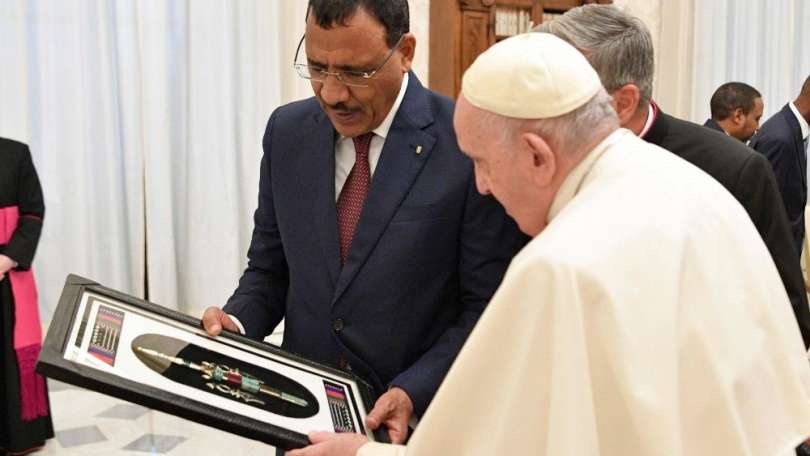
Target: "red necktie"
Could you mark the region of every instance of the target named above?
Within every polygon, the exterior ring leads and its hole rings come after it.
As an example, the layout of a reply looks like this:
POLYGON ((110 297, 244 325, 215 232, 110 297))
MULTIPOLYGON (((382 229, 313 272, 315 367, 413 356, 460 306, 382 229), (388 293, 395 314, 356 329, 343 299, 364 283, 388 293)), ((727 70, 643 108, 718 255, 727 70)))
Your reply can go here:
POLYGON ((345 182, 336 204, 340 246, 341 264, 345 264, 352 241, 353 236, 367 195, 370 183, 369 148, 373 133, 367 133, 353 138, 356 154, 356 161, 345 182))

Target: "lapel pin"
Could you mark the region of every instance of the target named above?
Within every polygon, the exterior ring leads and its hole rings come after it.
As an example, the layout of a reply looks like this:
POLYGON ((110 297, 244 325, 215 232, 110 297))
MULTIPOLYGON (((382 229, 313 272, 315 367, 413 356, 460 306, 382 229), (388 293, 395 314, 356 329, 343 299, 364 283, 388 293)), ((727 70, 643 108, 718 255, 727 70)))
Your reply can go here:
POLYGON ((422 146, 420 145, 419 144, 416 148, 416 155, 420 155, 422 151, 422 146))

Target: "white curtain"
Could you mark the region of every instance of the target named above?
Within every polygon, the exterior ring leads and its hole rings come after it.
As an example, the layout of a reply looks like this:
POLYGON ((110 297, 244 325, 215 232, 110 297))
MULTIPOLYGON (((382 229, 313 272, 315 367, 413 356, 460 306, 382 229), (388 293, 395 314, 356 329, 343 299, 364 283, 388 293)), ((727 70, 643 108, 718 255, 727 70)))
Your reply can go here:
POLYGON ((67 273, 73 272, 134 295, 198 316, 207 305, 221 305, 233 290, 244 265, 256 202, 261 139, 269 113, 282 102, 308 95, 307 86, 296 78, 291 68, 294 46, 303 29, 305 1, 223 0, 0 0, 0 135, 29 143, 45 192, 46 220, 35 264, 44 319, 50 319, 67 273))
POLYGON ((4 1, 0 2, 0 106, 0 135, 27 142, 30 146, 44 191, 46 208, 45 224, 34 267, 39 285, 41 307, 46 320, 53 311, 67 272, 74 272, 137 295, 143 295, 143 215, 142 156, 140 152, 139 113, 132 105, 137 104, 138 96, 130 86, 137 77, 127 65, 136 51, 128 36, 116 33, 117 3, 74 1, 4 1), (131 48, 126 55, 119 55, 122 48, 131 48))
POLYGON ((808 47, 810 40, 810 1, 801 0, 615 0, 642 19, 651 30, 656 52, 656 68, 654 90, 654 99, 669 113, 682 118, 702 123, 710 116, 709 101, 716 88, 725 82, 738 81, 750 84, 762 93, 765 103, 763 121, 797 96, 802 83, 810 74, 810 61, 808 47))
POLYGON ((693 120, 702 122, 710 116, 709 101, 717 86, 730 81, 740 81, 750 84, 762 93, 765 104, 763 121, 779 110, 788 102, 796 98, 804 81, 810 74, 810 3, 806 0, 706 0, 694 2, 695 46, 693 77, 694 90, 691 94, 691 108, 687 115, 693 120))
POLYGON ((139 2, 140 17, 152 18, 139 29, 139 38, 144 44, 140 65, 143 70, 141 102, 157 115, 148 116, 143 124, 146 201, 146 254, 150 300, 167 305, 175 304, 193 315, 209 305, 222 305, 235 286, 249 241, 251 215, 255 207, 262 134, 268 114, 278 103, 280 85, 276 76, 280 73, 277 2, 251 1, 251 8, 238 8, 234 2, 210 1, 206 2, 139 2))

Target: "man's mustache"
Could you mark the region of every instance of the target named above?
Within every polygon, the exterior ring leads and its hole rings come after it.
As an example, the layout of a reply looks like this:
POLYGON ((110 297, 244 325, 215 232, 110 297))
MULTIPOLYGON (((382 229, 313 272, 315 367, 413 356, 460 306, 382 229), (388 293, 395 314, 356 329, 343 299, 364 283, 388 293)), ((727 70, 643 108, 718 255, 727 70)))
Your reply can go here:
POLYGON ((342 102, 334 105, 331 105, 327 104, 326 106, 330 109, 334 111, 346 112, 346 113, 350 112, 354 112, 358 110, 356 109, 352 109, 343 103, 342 102))

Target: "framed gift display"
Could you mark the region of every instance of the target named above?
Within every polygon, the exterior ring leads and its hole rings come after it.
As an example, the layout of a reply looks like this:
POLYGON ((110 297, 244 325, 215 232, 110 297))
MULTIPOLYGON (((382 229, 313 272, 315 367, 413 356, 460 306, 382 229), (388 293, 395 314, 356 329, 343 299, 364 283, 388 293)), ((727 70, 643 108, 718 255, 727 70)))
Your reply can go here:
POLYGON ((372 387, 356 376, 288 353, 276 347, 227 332, 215 338, 205 334, 200 320, 104 287, 95 282, 70 274, 67 281, 38 360, 37 371, 48 377, 96 391, 285 449, 307 446, 307 432, 322 430, 361 433, 376 441, 386 440, 384 431, 372 432, 365 427, 364 420, 375 399, 372 387))

